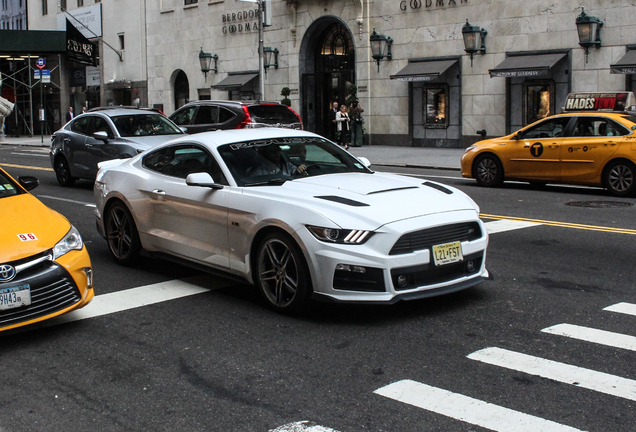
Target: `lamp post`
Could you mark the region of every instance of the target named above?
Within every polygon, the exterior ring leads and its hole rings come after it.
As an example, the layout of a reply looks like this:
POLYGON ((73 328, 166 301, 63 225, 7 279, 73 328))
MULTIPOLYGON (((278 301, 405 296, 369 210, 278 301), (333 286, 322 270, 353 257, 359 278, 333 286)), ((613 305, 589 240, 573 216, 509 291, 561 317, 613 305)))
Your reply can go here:
POLYGON ((378 73, 380 69, 380 62, 385 58, 392 60, 391 46, 393 41, 391 37, 388 37, 384 35, 378 34, 374 28, 372 33, 370 36, 370 43, 372 52, 372 56, 374 60, 376 60, 378 67, 378 73))
POLYGON ((597 17, 586 14, 583 7, 581 7, 582 11, 580 15, 576 19, 576 23, 579 39, 579 45, 584 49, 585 53, 586 62, 587 64, 590 48, 594 47, 598 48, 601 46, 600 29, 604 23, 597 17))
POLYGON ((263 47, 264 57, 264 68, 266 71, 269 67, 274 66, 278 70, 278 56, 279 50, 276 48, 272 49, 271 47, 263 47))
POLYGON ((466 18, 466 24, 462 28, 462 33, 464 41, 465 51, 470 57, 471 61, 471 68, 473 65, 473 61, 474 55, 479 51, 482 55, 486 53, 485 38, 488 32, 483 28, 471 25, 466 18))

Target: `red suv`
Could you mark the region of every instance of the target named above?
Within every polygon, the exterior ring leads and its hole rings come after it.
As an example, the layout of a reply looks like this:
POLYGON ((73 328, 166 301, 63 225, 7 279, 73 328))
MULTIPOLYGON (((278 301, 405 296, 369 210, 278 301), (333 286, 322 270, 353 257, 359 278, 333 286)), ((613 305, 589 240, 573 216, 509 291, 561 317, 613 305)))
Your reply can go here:
POLYGON ((220 101, 202 100, 188 103, 171 114, 169 118, 189 134, 215 130, 266 127, 280 127, 294 129, 304 129, 300 116, 288 106, 274 102, 240 101, 220 101))

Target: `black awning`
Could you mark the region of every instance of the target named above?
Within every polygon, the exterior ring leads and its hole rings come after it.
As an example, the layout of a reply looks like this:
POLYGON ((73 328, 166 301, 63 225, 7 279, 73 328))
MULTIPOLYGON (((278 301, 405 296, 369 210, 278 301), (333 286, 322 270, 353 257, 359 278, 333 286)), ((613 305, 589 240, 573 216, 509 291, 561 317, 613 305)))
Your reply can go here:
POLYGON ((611 73, 616 74, 636 74, 636 50, 628 50, 626 54, 615 64, 610 65, 611 73))
POLYGON ((396 74, 390 76, 390 79, 394 79, 400 81, 430 81, 436 79, 445 72, 459 60, 456 59, 449 60, 425 61, 413 61, 408 63, 406 67, 405 67, 396 74))
POLYGON ((66 53, 66 31, 21 30, 0 30, 0 54, 33 54, 37 55, 54 54, 66 53))
POLYGON ((212 89, 225 91, 238 90, 245 85, 255 78, 259 76, 258 72, 251 71, 249 72, 230 72, 228 76, 216 84, 211 86, 212 89))
POLYGON ((566 56, 566 52, 565 53, 513 56, 508 57, 494 69, 489 70, 491 78, 494 77, 538 77, 548 74, 551 68, 562 59, 566 56))

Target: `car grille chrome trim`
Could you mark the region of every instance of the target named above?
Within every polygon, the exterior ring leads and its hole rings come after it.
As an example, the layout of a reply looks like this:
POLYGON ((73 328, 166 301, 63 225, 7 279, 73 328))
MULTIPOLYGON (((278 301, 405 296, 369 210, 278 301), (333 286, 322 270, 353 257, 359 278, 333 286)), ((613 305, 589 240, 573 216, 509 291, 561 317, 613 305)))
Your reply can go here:
POLYGON ((456 241, 470 241, 478 239, 483 236, 480 226, 478 222, 465 222, 455 224, 447 225, 416 231, 402 235, 390 251, 388 255, 398 255, 411 253, 415 251, 429 249, 435 245, 448 243, 456 241))
POLYGON ((41 254, 35 257, 18 261, 20 265, 31 264, 23 270, 17 278, 8 283, 0 284, 0 288, 28 284, 31 291, 31 305, 0 311, 0 327, 8 326, 35 319, 60 311, 81 301, 81 296, 78 288, 68 272, 54 261, 47 259, 48 254, 41 254))

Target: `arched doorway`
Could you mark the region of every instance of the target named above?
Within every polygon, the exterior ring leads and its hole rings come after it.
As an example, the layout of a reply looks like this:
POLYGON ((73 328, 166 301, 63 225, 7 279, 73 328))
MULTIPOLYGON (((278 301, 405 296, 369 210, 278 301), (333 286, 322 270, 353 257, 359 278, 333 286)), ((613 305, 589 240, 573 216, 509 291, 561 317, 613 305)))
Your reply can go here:
POLYGON ((332 125, 329 119, 329 111, 334 100, 340 104, 344 103, 347 96, 347 87, 355 82, 355 51, 352 34, 346 25, 339 19, 335 17, 324 17, 311 25, 304 36, 300 52, 300 69, 302 88, 302 116, 305 129, 329 137, 332 125))
POLYGON ((179 108, 189 102, 189 84, 187 76, 183 70, 179 70, 175 78, 174 85, 174 96, 175 110, 179 108))

